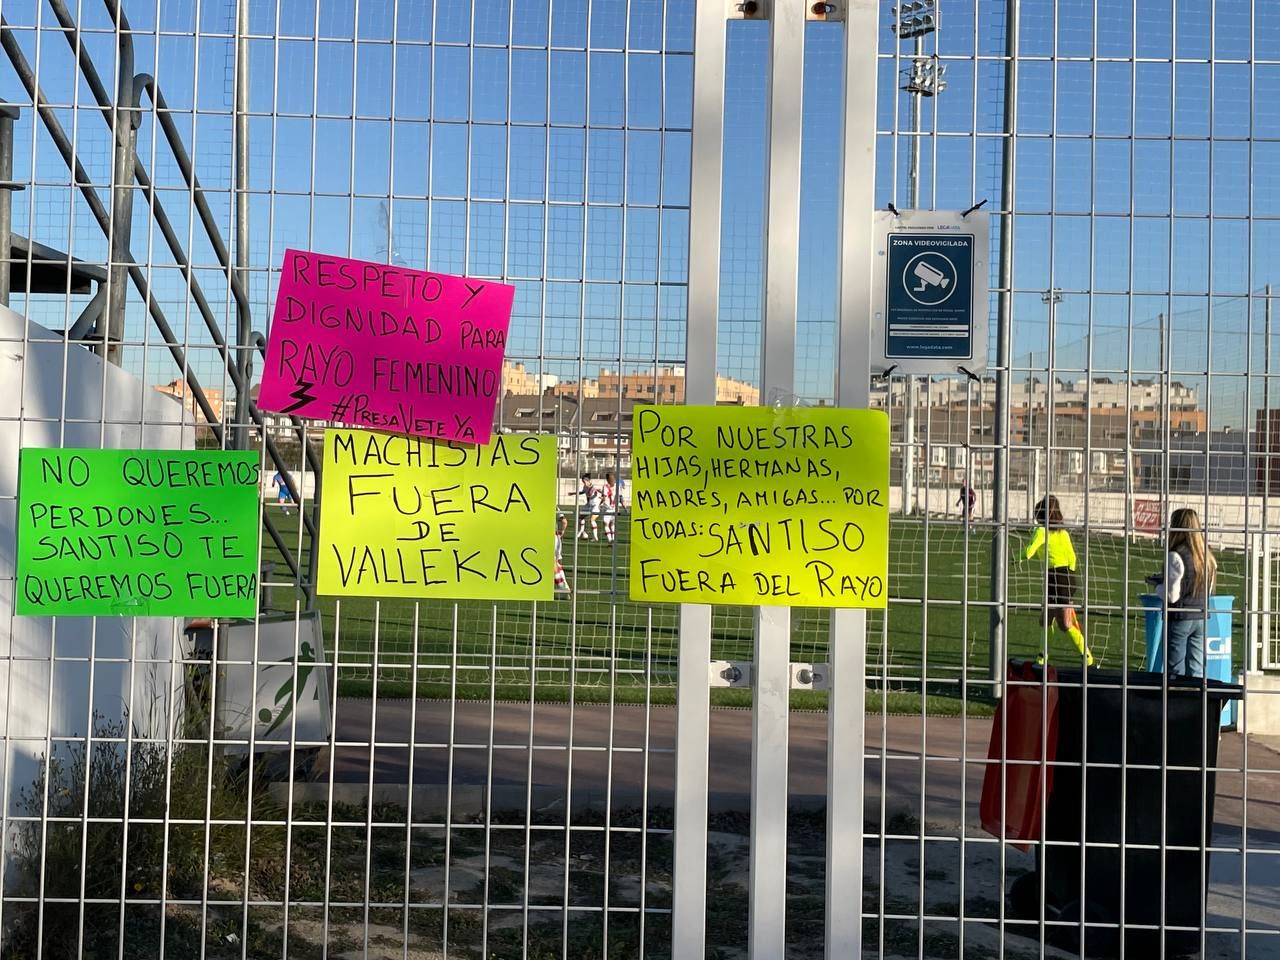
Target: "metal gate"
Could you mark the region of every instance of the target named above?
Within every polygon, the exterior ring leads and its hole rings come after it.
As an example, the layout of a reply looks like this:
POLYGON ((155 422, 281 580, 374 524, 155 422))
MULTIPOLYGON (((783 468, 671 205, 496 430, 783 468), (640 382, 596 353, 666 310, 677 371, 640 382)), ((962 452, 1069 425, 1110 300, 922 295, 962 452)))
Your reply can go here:
MULTIPOLYGON (((1271 303, 1280 232, 1280 10, 1261 0, 900 0, 700 0, 0 0, 0 387, 0 957, 907 957, 1156 955, 1180 943, 1208 957, 1277 957, 1279 713, 1271 704, 1273 412, 1271 303), (552 603, 364 601, 316 595, 320 425, 260 411, 255 403, 281 260, 290 247, 504 281, 516 286, 497 429, 556 435, 569 593, 552 603), (637 403, 873 406, 888 411, 893 435, 891 601, 884 613, 636 604, 628 599, 626 507, 613 538, 578 510, 581 475, 630 477, 630 431, 637 403), (16 617, 17 450, 29 446, 252 449, 289 495, 263 489, 260 615, 244 622, 16 617), (1172 508, 1195 507, 1217 557, 1227 627, 1209 645, 1227 676, 1255 670, 1220 740, 1157 734, 1154 762, 1129 705, 1190 703, 1156 674, 1127 674, 1117 713, 1070 711, 1082 684, 1006 681, 1006 659, 1071 666, 1072 642, 1043 624, 1045 561, 1023 559, 1038 502, 1057 496, 1078 553, 1077 601, 1086 642, 1105 671, 1142 669, 1154 605, 1143 577, 1161 571, 1172 508), (869 367, 873 208, 967 210, 981 203, 992 216, 990 354, 984 369, 925 376, 869 367), (984 775, 1003 786, 1036 768, 1046 837, 1030 845, 983 830, 984 775), (1057 765, 1010 754, 1010 732, 1055 703, 1059 742, 1121 743, 1113 760, 1057 765), (1054 834, 1068 788, 1088 810, 1119 809, 1116 835, 1095 834, 1088 816, 1054 834), (1090 864, 1115 852, 1125 939, 1090 864), (1177 881, 1204 890, 1206 908, 1188 923, 1177 881), (1198 794, 1194 835, 1140 831, 1180 820, 1198 794), (1076 902, 1046 904, 1065 872, 1076 902)), ((1202 688, 1189 715, 1216 728, 1215 702, 1202 688)))

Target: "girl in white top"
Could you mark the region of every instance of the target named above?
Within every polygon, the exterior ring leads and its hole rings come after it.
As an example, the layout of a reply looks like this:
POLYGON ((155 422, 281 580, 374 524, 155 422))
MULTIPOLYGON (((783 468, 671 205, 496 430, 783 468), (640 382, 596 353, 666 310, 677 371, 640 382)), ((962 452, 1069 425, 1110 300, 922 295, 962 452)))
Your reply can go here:
POLYGON ((1199 517, 1195 509, 1183 508, 1174 511, 1170 521, 1168 551, 1163 575, 1147 578, 1157 585, 1157 591, 1167 609, 1165 616, 1165 667, 1170 676, 1205 677, 1205 626, 1208 614, 1208 601, 1215 587, 1217 565, 1213 553, 1207 546, 1199 517))

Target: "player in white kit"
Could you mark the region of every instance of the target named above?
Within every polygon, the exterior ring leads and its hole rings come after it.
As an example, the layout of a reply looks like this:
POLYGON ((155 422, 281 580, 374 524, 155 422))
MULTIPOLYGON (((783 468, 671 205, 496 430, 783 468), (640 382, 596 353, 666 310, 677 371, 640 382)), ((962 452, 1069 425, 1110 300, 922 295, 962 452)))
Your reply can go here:
POLYGON ((555 558, 554 587, 555 591, 571 595, 571 589, 568 584, 566 575, 562 565, 563 543, 563 536, 568 526, 568 518, 562 513, 557 515, 555 539, 555 558))
POLYGON ((589 474, 585 473, 581 476, 582 484, 577 494, 584 498, 584 504, 580 511, 578 524, 577 535, 579 539, 588 539, 587 528, 587 522, 590 521, 591 531, 590 539, 599 540, 597 515, 599 511, 600 488, 594 484, 589 474))
POLYGON ((616 490, 616 478, 614 472, 606 472, 604 484, 601 489, 600 506, 604 524, 607 541, 612 545, 615 541, 615 520, 617 511, 616 490))

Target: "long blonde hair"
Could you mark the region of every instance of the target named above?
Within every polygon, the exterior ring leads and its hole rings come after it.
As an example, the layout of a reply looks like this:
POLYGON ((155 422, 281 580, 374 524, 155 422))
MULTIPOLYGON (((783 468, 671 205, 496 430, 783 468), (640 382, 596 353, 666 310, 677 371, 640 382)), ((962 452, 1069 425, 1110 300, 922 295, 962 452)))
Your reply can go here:
POLYGON ((1215 587, 1217 567, 1215 559, 1205 540, 1197 512, 1190 508, 1181 508, 1173 512, 1170 523, 1169 549, 1171 552, 1181 547, 1185 549, 1192 559, 1191 569, 1186 572, 1192 593, 1198 592, 1202 584, 1202 577, 1207 577, 1207 586, 1206 593, 1211 593, 1215 587))

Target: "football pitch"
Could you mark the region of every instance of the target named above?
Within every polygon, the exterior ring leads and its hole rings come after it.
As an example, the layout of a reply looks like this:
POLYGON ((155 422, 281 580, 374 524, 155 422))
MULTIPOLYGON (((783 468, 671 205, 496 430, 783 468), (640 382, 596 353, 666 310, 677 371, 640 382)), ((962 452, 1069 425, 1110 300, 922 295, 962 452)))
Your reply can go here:
MULTIPOLYGON (((618 544, 564 538, 564 563, 574 595, 540 603, 346 598, 319 597, 326 649, 341 695, 420 696, 664 703, 674 701, 678 635, 678 605, 634 603, 628 599, 628 523, 626 513, 617 520, 618 544)), ((988 699, 992 529, 980 522, 968 530, 957 520, 894 517, 891 524, 888 610, 869 612, 867 635, 868 678, 872 686, 905 704, 927 694, 931 708, 953 713, 964 698, 979 705, 988 699)), ((1103 669, 1140 669, 1145 645, 1142 578, 1160 569, 1162 552, 1157 541, 1078 531, 1072 534, 1080 561, 1080 610, 1089 644, 1103 669)), ((1044 560, 1021 561, 1028 530, 1010 534, 1008 655, 1047 655, 1052 663, 1078 663, 1078 655, 1064 635, 1040 627, 1044 560)), ((753 612, 750 607, 713 607, 713 659, 747 661, 752 658, 753 612)), ((823 663, 830 642, 828 610, 793 608, 791 660, 823 663)), ((287 580, 287 566, 264 536, 263 557, 273 563, 271 609, 291 614, 303 597, 287 580)), ((1243 556, 1222 551, 1217 593, 1243 598, 1243 556)), ((270 504, 266 508, 289 544, 298 544, 296 510, 285 516, 270 504)), ((749 703, 749 690, 716 690, 719 702, 749 703)), ((1236 614, 1233 647, 1238 663, 1243 646, 1241 617, 1236 614)), ((821 706, 821 694, 798 698, 799 705, 821 706)))

